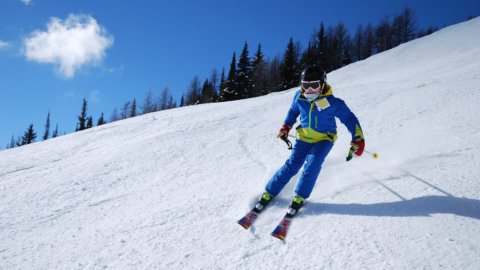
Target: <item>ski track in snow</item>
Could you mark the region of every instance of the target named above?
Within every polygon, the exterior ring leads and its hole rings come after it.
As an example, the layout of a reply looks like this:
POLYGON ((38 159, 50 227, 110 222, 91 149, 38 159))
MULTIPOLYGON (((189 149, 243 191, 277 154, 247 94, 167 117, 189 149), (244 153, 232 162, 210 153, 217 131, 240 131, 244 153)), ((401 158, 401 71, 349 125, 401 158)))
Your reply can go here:
POLYGON ((0 269, 357 269, 480 269, 480 172, 480 121, 478 114, 480 89, 480 22, 478 18, 445 29, 328 74, 335 95, 345 100, 361 121, 366 136, 367 150, 379 153, 380 159, 374 160, 368 154, 345 163, 350 137, 343 124, 338 123, 339 138, 324 164, 315 188, 304 209, 293 222, 286 243, 273 238, 269 235, 283 215, 293 195, 298 176, 294 177, 250 231, 246 231, 235 223, 250 208, 261 193, 266 182, 290 154, 283 142, 274 138, 290 105, 295 89, 241 101, 193 106, 144 115, 46 141, 0 152, 0 269))

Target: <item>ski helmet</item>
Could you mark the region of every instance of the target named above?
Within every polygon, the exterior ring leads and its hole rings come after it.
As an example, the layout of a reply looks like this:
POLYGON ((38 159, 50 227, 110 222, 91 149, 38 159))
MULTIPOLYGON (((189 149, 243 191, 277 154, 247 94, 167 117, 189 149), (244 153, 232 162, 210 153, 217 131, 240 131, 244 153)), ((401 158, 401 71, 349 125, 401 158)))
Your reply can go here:
POLYGON ((321 81, 322 83, 326 81, 326 72, 322 67, 315 65, 313 66, 307 67, 301 74, 301 82, 306 81, 321 81))

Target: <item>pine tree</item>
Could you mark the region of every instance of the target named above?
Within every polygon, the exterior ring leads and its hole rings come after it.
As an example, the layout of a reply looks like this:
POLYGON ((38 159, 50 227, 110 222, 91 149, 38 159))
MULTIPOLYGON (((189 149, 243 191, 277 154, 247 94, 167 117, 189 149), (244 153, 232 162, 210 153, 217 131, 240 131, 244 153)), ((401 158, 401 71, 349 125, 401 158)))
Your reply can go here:
POLYGON ((15 147, 15 141, 14 134, 12 134, 11 140, 8 146, 7 145, 7 149, 10 149, 15 147))
POLYGON ((168 87, 165 87, 162 91, 159 98, 157 107, 159 111, 165 110, 168 109, 168 100, 170 95, 170 91, 168 87))
POLYGON ((268 87, 274 91, 278 91, 282 90, 282 81, 280 73, 281 73, 281 62, 278 56, 277 56, 270 62, 268 70, 268 87))
POLYGON ((93 126, 93 120, 92 116, 89 116, 87 119, 86 125, 86 129, 94 127, 93 126))
POLYGON ((252 77, 253 87, 252 91, 251 96, 258 96, 268 94, 269 90, 268 89, 268 77, 267 70, 268 66, 264 58, 264 55, 262 51, 261 44, 259 44, 253 61, 253 68, 252 77))
POLYGON ((77 131, 80 131, 86 129, 87 113, 87 101, 84 99, 83 98, 81 114, 77 117, 78 119, 78 124, 77 131))
POLYGON ((361 54, 361 58, 362 60, 367 58, 371 56, 375 53, 375 32, 374 28, 370 22, 366 27, 364 33, 364 44, 363 49, 361 54))
POLYGON ((102 111, 102 113, 99 119, 98 118, 97 126, 100 126, 107 123, 105 121, 104 118, 104 114, 102 111))
POLYGON ((142 114, 144 114, 154 112, 156 111, 156 106, 155 104, 152 90, 149 90, 147 93, 142 106, 142 114))
POLYGON ((317 54, 317 63, 321 65, 322 67, 326 68, 327 66, 327 60, 326 56, 327 52, 327 40, 325 32, 325 28, 323 22, 322 22, 320 26, 320 29, 317 36, 317 46, 316 46, 318 51, 317 54))
POLYGON ((291 37, 284 54, 283 60, 280 66, 281 86, 281 90, 289 89, 298 85, 299 81, 299 76, 300 74, 298 66, 298 56, 297 49, 294 43, 291 37))
POLYGON ((253 86, 252 77, 252 64, 249 55, 248 45, 246 41, 243 48, 243 49, 238 62, 237 69, 236 77, 238 97, 240 99, 248 98, 252 96, 252 90, 253 86))
POLYGON ((209 81, 212 86, 213 93, 212 94, 212 98, 211 102, 217 102, 218 100, 219 84, 218 79, 219 81, 218 74, 218 70, 215 68, 214 68, 211 73, 209 81))
POLYGON ((198 76, 194 76, 194 77, 191 81, 190 86, 187 92, 186 101, 186 105, 195 105, 199 103, 200 102, 201 88, 200 82, 198 76))
POLYGON ((52 138, 56 138, 58 135, 58 124, 56 124, 56 127, 52 134, 52 138))
POLYGON ((177 106, 175 101, 172 95, 170 95, 168 105, 168 109, 176 108, 176 106, 177 106))
POLYGON ((218 97, 217 101, 221 102, 224 101, 224 90, 226 87, 225 74, 225 70, 226 69, 222 68, 221 76, 220 77, 220 81, 218 97))
POLYGON ((392 26, 392 33, 393 47, 397 46, 401 44, 409 41, 415 38, 416 34, 416 20, 413 12, 410 8, 406 7, 401 13, 394 18, 392 26))
POLYGON ((384 17, 376 28, 375 34, 377 35, 375 36, 376 42, 376 52, 378 53, 391 49, 393 45, 392 36, 392 27, 390 23, 390 21, 388 17, 384 17))
POLYGON ((223 92, 222 100, 227 101, 235 100, 238 99, 238 95, 236 87, 236 59, 236 55, 234 52, 230 66, 230 68, 225 85, 222 92, 223 92))
POLYGON ((35 140, 37 136, 37 135, 34 130, 33 125, 34 124, 30 124, 29 128, 27 130, 24 134, 21 140, 21 144, 19 146, 33 143, 35 140))
POLYGON ((42 138, 43 140, 47 140, 49 138, 50 122, 50 110, 48 113, 46 122, 45 126, 45 130, 44 134, 42 138))
POLYGON ((352 59, 355 61, 363 60, 362 56, 365 49, 364 49, 366 45, 365 34, 364 29, 362 24, 359 24, 356 29, 355 35, 354 35, 352 47, 352 51, 351 56, 352 54, 352 59))
POLYGON ((109 122, 114 122, 119 120, 120 119, 119 117, 117 108, 114 108, 112 112, 110 117, 109 122))
POLYGON ((203 103, 211 103, 214 97, 214 91, 212 83, 207 79, 206 79, 204 83, 201 91, 201 95, 200 102, 203 103))
MULTIPOLYGON (((134 99, 132 103, 129 117, 133 117, 137 116, 137 110, 136 99, 134 99)), ((102 115, 103 117, 103 114, 102 115)))
POLYGON ((120 119, 127 119, 129 117, 130 105, 130 101, 127 102, 123 105, 121 110, 120 113, 120 119))
POLYGON ((318 64, 318 59, 317 52, 318 50, 315 44, 316 43, 309 42, 307 49, 303 52, 302 56, 299 62, 299 69, 302 70, 309 66, 316 65, 318 64))
POLYGON ((184 99, 184 95, 182 95, 180 103, 180 107, 181 107, 185 106, 184 99))

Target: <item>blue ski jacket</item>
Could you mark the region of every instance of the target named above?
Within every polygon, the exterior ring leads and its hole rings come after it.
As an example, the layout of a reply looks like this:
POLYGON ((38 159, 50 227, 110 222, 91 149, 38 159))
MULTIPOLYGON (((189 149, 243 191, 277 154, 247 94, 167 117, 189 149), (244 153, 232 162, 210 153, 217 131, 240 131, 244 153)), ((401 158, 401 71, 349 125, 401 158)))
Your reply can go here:
POLYGON ((352 113, 343 100, 334 96, 331 86, 326 84, 327 90, 318 98, 311 102, 305 98, 300 90, 296 92, 291 106, 285 119, 284 124, 288 125, 292 127, 296 122, 298 116, 300 115, 300 125, 296 127, 297 139, 309 143, 314 143, 327 140, 333 143, 337 138, 337 130, 335 117, 339 119, 346 127, 352 135, 352 141, 359 139, 364 140, 364 135, 357 117, 352 113))

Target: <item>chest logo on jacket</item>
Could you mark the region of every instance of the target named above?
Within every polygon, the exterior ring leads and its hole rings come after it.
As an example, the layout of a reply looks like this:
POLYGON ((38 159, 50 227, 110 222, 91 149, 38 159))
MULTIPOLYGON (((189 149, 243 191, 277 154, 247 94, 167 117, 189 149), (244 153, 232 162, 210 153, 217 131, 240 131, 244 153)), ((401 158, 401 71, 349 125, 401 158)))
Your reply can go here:
POLYGON ((326 98, 323 98, 321 99, 316 102, 317 109, 320 111, 321 111, 328 108, 329 106, 330 108, 330 104, 326 98))

